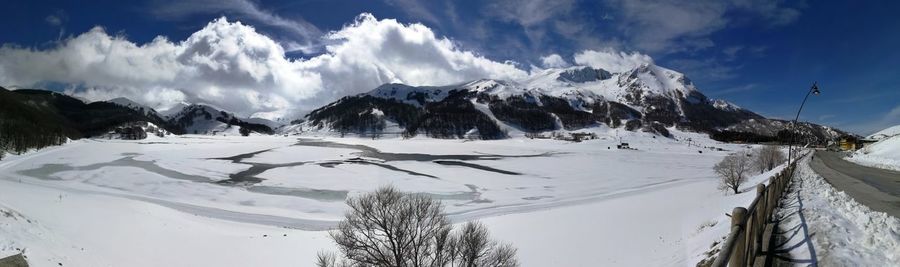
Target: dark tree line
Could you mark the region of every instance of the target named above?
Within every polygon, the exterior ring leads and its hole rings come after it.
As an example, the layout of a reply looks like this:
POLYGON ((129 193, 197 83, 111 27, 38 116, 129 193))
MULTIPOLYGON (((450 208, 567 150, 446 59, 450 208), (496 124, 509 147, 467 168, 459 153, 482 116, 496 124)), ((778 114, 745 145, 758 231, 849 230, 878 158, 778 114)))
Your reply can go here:
POLYGON ((577 110, 570 104, 568 100, 560 98, 547 96, 541 96, 540 100, 545 111, 555 114, 560 120, 566 130, 575 130, 584 128, 598 123, 597 118, 590 113, 581 110, 577 110))
POLYGON ((772 136, 761 135, 756 133, 739 131, 722 130, 710 133, 710 137, 714 140, 725 142, 734 142, 755 143, 759 143, 778 142, 779 138, 772 136))
POLYGON ((517 125, 524 131, 533 133, 556 130, 556 125, 555 120, 550 114, 537 104, 536 99, 530 95, 512 96, 506 99, 501 99, 494 97, 487 99, 490 110, 498 119, 513 125, 517 125))
POLYGON ((323 128, 327 122, 332 128, 342 133, 363 133, 383 130, 385 124, 383 119, 389 119, 397 123, 402 127, 407 128, 418 121, 419 117, 422 115, 422 111, 414 106, 396 101, 374 97, 366 95, 358 96, 345 97, 330 105, 314 110, 306 117, 313 124, 323 128), (384 113, 384 117, 375 116, 371 111, 376 108, 384 113))
MULTIPOLYGON (((270 127, 266 125, 246 122, 238 119, 232 116, 226 117, 216 117, 216 120, 226 124, 230 126, 238 126, 240 127, 239 131, 248 131, 256 132, 264 134, 274 134, 274 130, 270 128, 270 127)), ((246 136, 249 135, 249 132, 245 135, 241 132, 242 135, 246 136)))
POLYGON ((637 120, 641 119, 643 115, 639 111, 635 110, 628 106, 617 102, 607 101, 593 103, 592 112, 593 114, 598 121, 604 123, 613 128, 617 128, 621 126, 623 121, 637 120))
POLYGON ((159 125, 168 131, 178 133, 178 128, 168 124, 161 118, 154 114, 148 114, 112 103, 98 102, 87 104, 82 101, 66 95, 48 91, 27 89, 10 91, 0 87, 0 150, 18 153, 24 152, 28 150, 63 144, 68 139, 77 139, 85 137, 98 136, 108 133, 125 124, 142 121, 149 122, 159 125))
POLYGON ((439 138, 465 138, 467 133, 472 129, 477 129, 480 139, 498 139, 507 137, 505 132, 501 130, 494 121, 482 112, 476 109, 469 99, 471 93, 464 91, 460 91, 452 90, 445 99, 439 102, 429 103, 425 106, 425 113, 420 119, 420 123, 411 129, 406 129, 412 133, 423 132, 429 136, 439 138))
MULTIPOLYGON (((346 97, 332 104, 313 111, 307 116, 308 120, 319 127, 329 126, 342 134, 353 133, 361 135, 379 135, 385 127, 385 120, 390 120, 397 123, 406 130, 401 134, 408 137, 423 134, 437 138, 464 138, 470 130, 477 129, 480 139, 497 139, 507 136, 491 119, 476 109, 468 99, 468 92, 453 90, 443 101, 427 103, 421 108, 392 99, 386 99, 364 95, 346 97), (384 116, 371 113, 373 109, 379 109, 384 116)), ((418 101, 419 96, 410 94, 411 99, 418 101)))
POLYGON ((27 120, 17 119, 12 119, 4 115, 0 120, 0 151, 6 151, 14 153, 22 153, 32 149, 39 149, 45 147, 59 145, 66 143, 67 137, 62 130, 56 127, 46 127, 45 125, 37 124, 27 120))
POLYGON ((0 87, 0 151, 5 151, 13 153, 21 153, 33 149, 37 149, 45 147, 64 144, 69 137, 77 138, 81 135, 75 130, 70 128, 66 121, 47 106, 29 104, 28 97, 12 92, 0 87))

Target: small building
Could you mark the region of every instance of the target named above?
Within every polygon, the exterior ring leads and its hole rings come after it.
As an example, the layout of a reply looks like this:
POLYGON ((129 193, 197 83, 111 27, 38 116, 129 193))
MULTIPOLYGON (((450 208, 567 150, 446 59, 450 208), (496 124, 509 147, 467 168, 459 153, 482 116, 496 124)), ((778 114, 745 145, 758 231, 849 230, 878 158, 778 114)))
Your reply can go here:
POLYGON ((135 125, 136 126, 127 126, 116 128, 114 131, 116 135, 118 133, 119 139, 128 140, 139 140, 146 139, 147 135, 143 128, 135 125))
POLYGON ((851 151, 856 150, 856 141, 852 138, 842 138, 839 143, 840 149, 844 151, 851 151))
POLYGON ((580 132, 576 133, 571 133, 571 137, 575 140, 573 141, 579 142, 583 140, 590 140, 597 139, 597 135, 594 133, 589 133, 580 132))
POLYGON ((846 151, 852 151, 857 150, 862 148, 868 144, 873 143, 879 140, 867 139, 862 139, 851 136, 846 137, 842 137, 838 143, 841 150, 846 151))

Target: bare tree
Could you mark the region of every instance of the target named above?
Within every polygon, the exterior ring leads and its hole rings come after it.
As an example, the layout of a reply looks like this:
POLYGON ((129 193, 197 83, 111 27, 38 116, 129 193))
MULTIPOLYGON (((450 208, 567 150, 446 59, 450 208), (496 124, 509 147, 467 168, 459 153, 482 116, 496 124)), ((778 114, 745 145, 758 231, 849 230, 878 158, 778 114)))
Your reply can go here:
POLYGON ((783 152, 776 146, 764 146, 759 148, 758 148, 753 151, 753 161, 752 163, 754 168, 762 173, 773 169, 780 164, 787 160, 783 152))
POLYGON ((498 244, 490 240, 487 230, 482 224, 475 222, 469 222, 462 227, 458 242, 459 262, 463 266, 517 266, 518 264, 514 254, 516 250, 507 244, 498 244))
POLYGON ((488 236, 487 229, 481 224, 472 222, 468 223, 458 232, 454 232, 439 202, 425 195, 399 192, 392 187, 382 187, 375 192, 349 198, 347 202, 350 209, 345 218, 330 235, 338 246, 343 258, 338 257, 331 253, 319 253, 316 264, 321 267, 346 266, 517 266, 516 251, 512 246, 491 241, 488 236))
POLYGON ((738 193, 740 187, 747 179, 745 173, 749 171, 750 161, 746 153, 741 152, 728 155, 720 162, 714 166, 714 171, 721 177, 719 188, 721 190, 731 189, 736 194, 738 193))

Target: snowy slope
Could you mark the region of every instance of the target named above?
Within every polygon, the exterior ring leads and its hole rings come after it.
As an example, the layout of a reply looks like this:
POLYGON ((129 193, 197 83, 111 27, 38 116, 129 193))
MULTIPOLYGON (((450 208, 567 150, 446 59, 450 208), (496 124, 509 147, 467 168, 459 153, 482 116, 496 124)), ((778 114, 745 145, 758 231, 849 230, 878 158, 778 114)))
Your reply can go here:
POLYGON ((178 103, 167 109, 162 110, 158 110, 158 113, 166 119, 170 119, 175 115, 179 113, 185 108, 191 105, 189 104, 191 103, 182 102, 178 103))
POLYGON ((845 159, 861 165, 892 170, 900 171, 900 135, 893 135, 895 136, 884 138, 877 142, 868 145, 856 151, 850 156, 845 159))
MULTIPOLYGON (((167 116, 169 122, 181 127, 189 134, 238 134, 239 125, 250 124, 267 127, 268 131, 283 126, 283 124, 265 119, 259 118, 240 118, 231 113, 209 105, 203 104, 192 104, 184 107, 178 112, 167 116)), ((265 130, 254 130, 258 132, 265 132, 265 130)))
POLYGON ((116 98, 109 100, 103 102, 113 103, 121 106, 130 108, 134 110, 139 111, 148 116, 152 115, 159 116, 158 112, 152 108, 142 105, 129 99, 122 97, 118 97, 120 98, 116 98))
POLYGON ((867 138, 872 139, 879 140, 887 138, 894 136, 900 135, 900 125, 896 125, 882 130, 872 134, 867 137, 867 138))
POLYGON ((688 97, 691 102, 702 101, 693 93, 698 92, 690 81, 681 73, 654 65, 645 65, 630 71, 619 73, 609 73, 604 70, 580 66, 558 69, 546 69, 521 80, 510 81, 489 79, 483 79, 460 84, 444 86, 424 86, 418 87, 401 84, 385 84, 371 91, 368 95, 397 100, 401 102, 419 105, 413 96, 417 94, 423 95, 426 102, 437 102, 446 98, 450 90, 465 90, 503 98, 528 94, 536 96, 544 95, 565 98, 574 103, 592 104, 597 101, 606 100, 620 102, 639 110, 644 108, 640 100, 644 96, 658 96, 673 99, 688 97))

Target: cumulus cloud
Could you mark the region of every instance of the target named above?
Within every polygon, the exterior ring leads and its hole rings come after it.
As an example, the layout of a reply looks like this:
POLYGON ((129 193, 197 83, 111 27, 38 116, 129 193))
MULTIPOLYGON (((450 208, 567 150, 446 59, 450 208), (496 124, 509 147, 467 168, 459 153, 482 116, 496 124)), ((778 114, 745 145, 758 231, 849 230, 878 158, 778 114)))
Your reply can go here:
POLYGON ((599 51, 591 50, 586 50, 575 54, 574 59, 576 64, 581 65, 604 69, 611 72, 624 72, 639 67, 644 64, 654 64, 652 58, 647 55, 635 52, 629 53, 611 50, 603 50, 599 51))
POLYGON ((481 78, 516 79, 529 75, 511 62, 498 62, 459 48, 447 38, 437 37, 431 29, 420 24, 403 24, 391 19, 379 20, 369 14, 362 14, 352 23, 337 31, 327 33, 324 38, 329 40, 322 55, 306 59, 286 59, 284 46, 257 32, 253 27, 221 18, 210 23, 183 41, 175 42, 159 36, 149 43, 136 44, 121 36, 112 36, 100 27, 62 41, 55 48, 40 50, 5 45, 0 48, 0 85, 30 87, 49 82, 69 84, 77 88, 69 91, 92 101, 124 96, 155 108, 165 108, 182 101, 208 103, 245 115, 290 116, 319 106, 345 95, 365 92, 387 82, 400 82, 415 85, 443 85, 481 78))
POLYGON ((570 64, 558 54, 552 54, 541 57, 542 65, 545 68, 561 68, 570 66, 570 64))
POLYGON ((272 11, 261 8, 258 4, 250 0, 200 0, 162 1, 157 0, 150 2, 150 13, 159 18, 176 20, 190 18, 195 14, 227 14, 242 19, 264 24, 282 29, 291 34, 292 40, 285 40, 283 45, 290 51, 302 51, 306 53, 313 53, 318 49, 313 42, 322 35, 321 29, 299 17, 284 17, 272 11))

